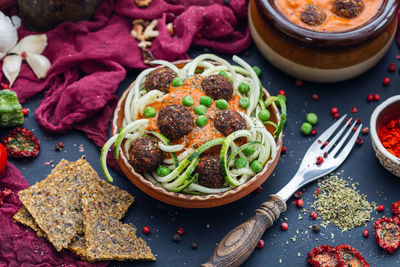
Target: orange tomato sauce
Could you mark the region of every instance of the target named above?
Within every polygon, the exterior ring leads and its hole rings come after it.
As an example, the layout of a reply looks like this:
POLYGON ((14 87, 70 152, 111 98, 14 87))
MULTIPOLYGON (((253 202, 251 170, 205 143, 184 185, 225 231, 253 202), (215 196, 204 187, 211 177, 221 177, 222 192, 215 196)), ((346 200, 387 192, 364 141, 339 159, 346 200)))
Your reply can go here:
MULTIPOLYGON (((196 126, 195 121, 198 115, 194 111, 194 107, 200 104, 200 98, 207 95, 201 90, 201 84, 204 78, 200 75, 195 75, 185 81, 183 85, 179 87, 174 87, 171 85, 169 89, 169 93, 164 96, 160 101, 148 105, 145 107, 152 107, 157 111, 157 115, 152 118, 146 118, 142 115, 139 114, 138 119, 148 119, 150 122, 146 130, 159 132, 159 129, 157 125, 157 120, 158 112, 164 107, 171 104, 178 104, 182 105, 182 99, 186 96, 190 95, 194 99, 194 104, 190 107, 186 107, 192 114, 194 126, 192 131, 187 135, 172 142, 174 144, 184 144, 186 148, 190 147, 196 149, 201 145, 216 138, 224 137, 218 130, 216 130, 213 125, 213 119, 217 110, 214 99, 211 106, 207 107, 207 113, 204 115, 209 119, 206 125, 202 127, 196 126)), ((233 97, 228 103, 228 109, 233 109, 239 111, 244 111, 239 105, 240 96, 234 94, 233 97)))
POLYGON ((376 14, 382 3, 382 0, 364 0, 365 7, 359 15, 350 19, 343 18, 336 15, 332 12, 334 0, 275 0, 275 4, 279 9, 288 19, 290 21, 304 28, 321 32, 341 32, 350 30, 364 24, 376 14), (320 7, 326 14, 326 20, 321 25, 315 26, 311 26, 302 22, 300 19, 300 14, 307 4, 313 4, 320 7))

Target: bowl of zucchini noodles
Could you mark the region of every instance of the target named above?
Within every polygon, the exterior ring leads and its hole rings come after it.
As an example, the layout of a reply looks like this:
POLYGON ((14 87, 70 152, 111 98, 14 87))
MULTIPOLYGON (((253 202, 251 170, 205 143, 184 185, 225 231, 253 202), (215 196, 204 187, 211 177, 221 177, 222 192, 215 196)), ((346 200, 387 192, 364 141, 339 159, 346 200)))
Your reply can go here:
POLYGON ((109 183, 113 180, 105 162, 109 151, 118 162, 123 172, 136 186, 147 194, 161 201, 172 205, 189 208, 201 208, 214 207, 230 203, 243 197, 257 189, 272 173, 278 161, 282 144, 282 131, 286 118, 286 106, 282 98, 271 96, 262 86, 260 80, 252 67, 238 56, 233 57, 234 65, 214 54, 203 54, 194 59, 172 62, 157 60, 151 62, 155 67, 144 70, 122 95, 115 110, 112 125, 112 136, 103 147, 100 159, 103 171, 109 183))

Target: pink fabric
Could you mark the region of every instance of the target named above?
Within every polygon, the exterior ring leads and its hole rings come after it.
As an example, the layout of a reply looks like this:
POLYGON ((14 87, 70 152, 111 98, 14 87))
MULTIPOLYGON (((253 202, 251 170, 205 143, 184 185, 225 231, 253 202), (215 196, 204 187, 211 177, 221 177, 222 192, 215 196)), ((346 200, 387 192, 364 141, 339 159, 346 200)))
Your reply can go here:
MULTIPOLYGON (((119 84, 125 77, 127 68, 143 69, 147 67, 143 62, 141 50, 137 46, 138 42, 130 36, 132 19, 141 18, 150 20, 159 19, 158 29, 161 33, 153 42, 151 50, 156 59, 173 60, 187 58, 186 52, 192 44, 209 47, 219 52, 237 53, 247 48, 251 41, 246 18, 247 7, 245 0, 231 0, 228 7, 223 0, 216 1, 204 0, 153 0, 148 8, 138 8, 132 0, 105 0, 98 9, 92 21, 83 21, 76 23, 65 22, 47 33, 48 45, 44 53, 52 62, 52 66, 45 81, 38 81, 28 66, 23 64, 20 76, 11 88, 17 92, 19 99, 23 102, 40 92, 46 90, 45 96, 35 113, 39 126, 52 133, 61 133, 74 128, 84 131, 99 147, 108 139, 108 124, 117 100, 114 94, 119 84), (175 35, 171 38, 165 25, 170 22, 174 23, 175 35), (196 35, 201 32, 202 38, 196 35)), ((21 37, 32 33, 22 28, 18 31, 21 37)), ((1 81, 6 82, 5 78, 0 74, 1 81)))
POLYGON ((24 266, 28 267, 33 266, 37 267, 64 266, 80 266, 84 267, 95 266, 107 266, 107 262, 93 264, 81 261, 79 258, 68 251, 57 252, 49 242, 42 238, 37 237, 34 231, 14 223, 12 217, 22 206, 17 194, 21 190, 27 188, 29 185, 17 168, 10 163, 7 163, 6 172, 4 176, 0 179, 0 190, 9 189, 13 192, 10 196, 4 199, 4 204, 0 208, 0 266, 24 266))

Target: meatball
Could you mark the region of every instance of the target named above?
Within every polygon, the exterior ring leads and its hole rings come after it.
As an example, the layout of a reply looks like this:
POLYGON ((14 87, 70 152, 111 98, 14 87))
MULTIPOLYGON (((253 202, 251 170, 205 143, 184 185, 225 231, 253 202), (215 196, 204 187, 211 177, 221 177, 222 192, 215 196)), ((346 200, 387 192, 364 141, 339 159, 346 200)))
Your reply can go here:
POLYGON ((364 8, 364 4, 363 0, 335 0, 333 5, 333 9, 332 11, 337 15, 344 18, 349 18, 347 19, 353 18, 357 16, 362 12, 364 8))
POLYGON ((216 100, 220 99, 224 99, 228 101, 232 99, 233 93, 233 85, 231 81, 227 78, 221 75, 210 75, 205 78, 202 83, 202 88, 206 95, 210 96, 212 99, 216 100))
POLYGON ((324 22, 326 18, 326 14, 321 8, 317 6, 312 4, 307 4, 301 13, 300 16, 301 21, 306 24, 310 26, 316 26, 320 25, 324 22))
POLYGON ((171 104, 164 107, 158 112, 157 122, 160 132, 170 139, 170 140, 174 140, 184 136, 191 132, 193 128, 193 119, 191 114, 189 110, 184 107, 185 106, 175 104, 171 104))
POLYGON ((169 89, 170 85, 174 79, 177 75, 174 71, 167 67, 159 67, 161 68, 157 68, 149 73, 146 77, 145 82, 145 87, 147 91, 156 90, 157 90, 161 91, 165 93, 169 93, 169 89))
POLYGON ((159 148, 157 142, 152 139, 148 137, 144 136, 145 137, 140 137, 134 140, 131 145, 128 152, 129 154, 129 162, 137 172, 141 173, 150 172, 156 170, 159 165, 163 162, 163 153, 159 148))
POLYGON ((209 155, 205 156, 202 156, 197 167, 195 171, 199 174, 198 179, 198 184, 206 187, 213 188, 219 188, 223 186, 225 182, 225 180, 221 170, 220 163, 219 155, 209 155))
POLYGON ((237 111, 231 110, 225 110, 217 113, 214 119, 214 127, 220 132, 224 135, 227 136, 236 131, 244 129, 247 129, 247 125, 245 120, 237 111))

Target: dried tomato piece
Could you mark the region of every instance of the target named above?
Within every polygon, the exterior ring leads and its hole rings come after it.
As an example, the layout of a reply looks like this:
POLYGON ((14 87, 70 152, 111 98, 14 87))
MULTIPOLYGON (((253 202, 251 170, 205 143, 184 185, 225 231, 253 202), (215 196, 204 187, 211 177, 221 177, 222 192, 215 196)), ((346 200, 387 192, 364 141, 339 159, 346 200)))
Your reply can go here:
POLYGON ((337 251, 340 255, 344 262, 344 267, 368 267, 370 266, 365 260, 361 253, 352 247, 346 244, 344 244, 337 247, 336 248, 337 251))
POLYGON ((307 257, 307 261, 314 267, 328 267, 343 266, 344 264, 343 260, 340 255, 333 246, 323 245, 322 246, 316 247, 308 253, 307 257))
POLYGON ((392 205, 392 211, 394 212, 395 216, 400 217, 400 200, 396 202, 393 202, 392 205))
POLYGON ((400 247, 400 220, 395 220, 395 218, 388 218, 384 217, 379 219, 374 222, 374 226, 376 239, 376 242, 386 251, 393 253, 400 247))
POLYGON ((2 141, 6 149, 8 155, 17 158, 35 157, 38 155, 40 146, 39 141, 32 132, 24 128, 17 127, 9 132, 7 136, 2 139, 2 141))

